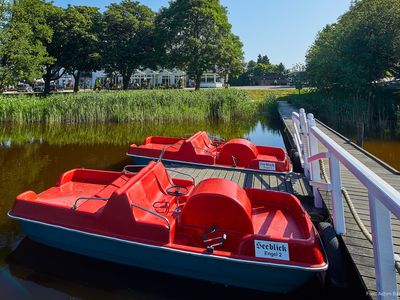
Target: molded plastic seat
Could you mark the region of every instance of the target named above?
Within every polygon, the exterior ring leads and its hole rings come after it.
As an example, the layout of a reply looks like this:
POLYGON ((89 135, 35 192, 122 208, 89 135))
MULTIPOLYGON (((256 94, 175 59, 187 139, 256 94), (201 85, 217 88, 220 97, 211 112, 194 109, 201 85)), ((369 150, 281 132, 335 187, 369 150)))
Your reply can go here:
POLYGON ((181 215, 180 224, 184 226, 190 226, 206 228, 210 228, 215 225, 222 231, 230 231, 245 234, 252 234, 254 231, 252 221, 252 208, 251 203, 244 190, 235 183, 224 179, 214 178, 204 180, 196 187, 191 196, 187 201, 181 215))

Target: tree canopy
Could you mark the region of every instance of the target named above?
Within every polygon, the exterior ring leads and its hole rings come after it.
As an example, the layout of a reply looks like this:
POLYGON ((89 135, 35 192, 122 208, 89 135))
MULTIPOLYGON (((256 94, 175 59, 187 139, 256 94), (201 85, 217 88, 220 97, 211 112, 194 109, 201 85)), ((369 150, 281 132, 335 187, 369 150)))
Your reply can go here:
POLYGON ((162 9, 159 14, 156 20, 156 25, 158 29, 158 35, 166 60, 169 64, 186 70, 189 76, 195 79, 196 89, 199 89, 202 74, 207 71, 212 70, 224 70, 221 72, 228 72, 238 70, 243 60, 243 56, 242 45, 238 37, 234 36, 231 32, 231 26, 228 20, 226 7, 221 6, 219 0, 176 0, 170 2, 169 7, 162 9))
POLYGON ((83 6, 69 6, 65 11, 64 19, 60 26, 62 26, 64 39, 64 47, 69 50, 64 53, 65 68, 75 77, 75 82, 74 91, 78 91, 79 80, 81 72, 87 72, 94 71, 101 67, 101 58, 100 49, 101 45, 100 38, 100 34, 102 30, 102 17, 98 8, 83 6))
POLYGON ((1 26, 0 35, 1 41, 0 45, 1 67, 0 73, 2 86, 13 83, 17 79, 26 79, 31 80, 35 78, 41 77, 44 65, 51 64, 54 60, 46 50, 45 44, 51 40, 53 35, 53 29, 46 23, 47 4, 41 0, 19 0, 13 2, 13 6, 8 2, 2 2, 1 9, 1 26))
POLYGON ((252 85, 254 78, 261 77, 265 77, 271 75, 275 75, 286 76, 290 72, 286 68, 283 63, 276 64, 271 64, 269 59, 267 55, 259 54, 256 61, 251 59, 245 66, 244 73, 243 71, 237 75, 233 81, 237 85, 252 85))
MULTIPOLYGON (((80 73, 104 69, 109 74, 122 76, 124 89, 128 88, 131 77, 135 69, 160 67, 177 67, 187 72, 189 78, 195 79, 197 89, 199 87, 202 74, 207 71, 219 72, 228 81, 228 75, 240 75, 245 69, 243 54, 243 46, 238 36, 233 34, 228 20, 226 7, 221 6, 219 0, 173 0, 157 14, 148 7, 132 0, 123 0, 118 4, 111 4, 102 14, 98 8, 83 6, 71 6, 61 8, 46 0, 2 0, 0 4, 0 85, 13 84, 22 80, 30 81, 42 77, 45 82, 45 93, 50 93, 50 83, 58 79, 67 72, 75 77, 74 91, 78 91, 80 73)), ((260 56, 259 64, 265 63, 270 69, 268 56, 260 56)))
POLYGON ((353 2, 349 11, 340 17, 336 23, 326 26, 317 36, 316 40, 309 50, 306 57, 306 66, 307 76, 310 83, 320 88, 332 88, 336 86, 351 90, 360 90, 371 85, 375 81, 388 76, 399 76, 400 56, 400 2, 391 0, 364 0, 353 2))
POLYGON ((108 72, 118 72, 123 78, 123 83, 124 89, 128 89, 129 80, 135 69, 142 67, 153 65, 154 54, 154 42, 153 38, 155 13, 148 7, 137 2, 133 2, 128 0, 124 0, 119 4, 111 4, 104 14, 104 21, 105 27, 103 35, 103 41, 104 45, 103 52, 103 62, 108 72))

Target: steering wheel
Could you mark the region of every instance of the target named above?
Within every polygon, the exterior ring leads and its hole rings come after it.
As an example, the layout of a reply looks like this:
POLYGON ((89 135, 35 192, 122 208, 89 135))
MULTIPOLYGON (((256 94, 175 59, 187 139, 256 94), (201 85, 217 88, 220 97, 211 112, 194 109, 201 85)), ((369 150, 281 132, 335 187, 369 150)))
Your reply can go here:
POLYGON ((187 195, 189 191, 187 187, 185 186, 177 185, 175 186, 171 186, 166 189, 167 194, 173 196, 179 197, 187 195))

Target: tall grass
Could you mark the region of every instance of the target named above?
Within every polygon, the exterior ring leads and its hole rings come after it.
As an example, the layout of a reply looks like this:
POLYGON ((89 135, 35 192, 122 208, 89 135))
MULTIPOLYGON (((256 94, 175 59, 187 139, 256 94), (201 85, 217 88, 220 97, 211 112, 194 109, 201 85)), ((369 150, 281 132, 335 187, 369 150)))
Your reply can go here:
POLYGON ((103 123, 110 122, 121 123, 151 121, 186 121, 211 120, 222 120, 226 121, 244 118, 257 113, 257 106, 246 91, 231 89, 225 90, 203 90, 196 92, 181 90, 155 90, 68 94, 64 95, 56 94, 45 97, 39 97, 23 95, 14 97, 6 96, 0 96, 0 122, 17 123, 66 123, 70 124, 91 123, 103 123))
POLYGON ((260 111, 267 116, 267 118, 272 120, 279 119, 278 108, 278 101, 286 97, 297 93, 297 91, 293 89, 266 89, 264 90, 247 90, 250 96, 258 105, 260 111))
POLYGON ((354 96, 342 91, 331 91, 327 92, 321 91, 311 91, 298 95, 289 95, 283 98, 299 108, 305 108, 306 111, 311 112, 318 118, 325 122, 332 127, 336 129, 349 132, 355 129, 357 122, 362 122, 367 130, 383 132, 391 132, 395 131, 400 122, 400 114, 398 113, 400 108, 400 93, 389 90, 381 90, 377 89, 372 92, 367 92, 363 95, 354 96))

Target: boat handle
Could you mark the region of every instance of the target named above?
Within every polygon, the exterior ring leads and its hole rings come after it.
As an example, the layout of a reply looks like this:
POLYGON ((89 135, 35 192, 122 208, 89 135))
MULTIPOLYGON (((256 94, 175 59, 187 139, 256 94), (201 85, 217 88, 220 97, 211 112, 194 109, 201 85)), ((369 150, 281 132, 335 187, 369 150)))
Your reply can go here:
POLYGON ((72 207, 71 208, 72 210, 76 210, 78 208, 77 203, 82 200, 96 200, 107 201, 110 199, 108 198, 92 197, 80 197, 76 199, 72 207))
POLYGON ((170 231, 170 223, 168 219, 160 214, 143 207, 133 203, 131 203, 131 207, 132 206, 136 208, 140 209, 149 213, 155 216, 160 218, 166 222, 167 224, 168 231, 170 231))
POLYGON ((213 156, 217 155, 212 151, 204 148, 198 147, 196 147, 194 148, 199 149, 203 151, 212 155, 213 156))
POLYGON ((158 159, 158 162, 162 161, 162 158, 165 152, 168 147, 172 147, 176 144, 168 144, 164 146, 162 150, 158 159))
POLYGON ((133 172, 128 170, 128 168, 132 168, 136 167, 141 168, 148 166, 146 165, 128 165, 124 166, 124 167, 122 171, 124 173, 135 173, 133 172))
POLYGON ((237 162, 240 160, 238 159, 233 155, 232 154, 232 158, 233 164, 232 165, 233 167, 237 167, 237 162))
POLYGON ((195 184, 195 178, 191 175, 190 174, 175 170, 170 168, 166 168, 166 169, 168 172, 180 174, 188 177, 191 178, 191 179, 193 183, 194 186, 195 184))

